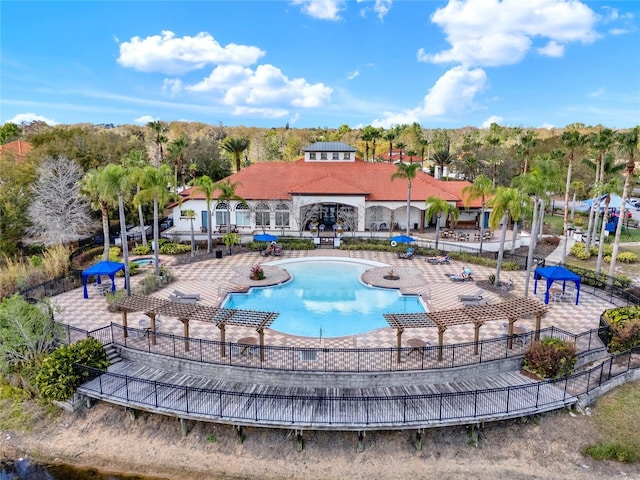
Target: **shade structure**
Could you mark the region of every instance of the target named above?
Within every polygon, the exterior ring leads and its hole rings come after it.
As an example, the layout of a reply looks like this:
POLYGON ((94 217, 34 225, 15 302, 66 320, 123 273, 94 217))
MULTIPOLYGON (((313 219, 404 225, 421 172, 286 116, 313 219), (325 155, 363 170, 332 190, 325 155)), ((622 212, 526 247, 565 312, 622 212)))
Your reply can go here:
POLYGON ((534 295, 537 291, 537 283, 540 278, 546 278, 545 304, 549 304, 549 291, 554 281, 562 281, 563 285, 562 289, 564 295, 566 286, 566 281, 571 281, 575 283, 576 291, 576 297, 575 304, 577 305, 579 301, 579 297, 581 281, 581 277, 575 273, 564 267, 560 266, 552 266, 548 267, 537 267, 534 273, 534 295))
POLYGON ((125 269, 125 264, 118 262, 102 261, 84 270, 82 274, 84 293, 84 298, 88 298, 87 283, 89 276, 96 276, 96 281, 99 285, 101 282, 101 275, 106 275, 111 279, 112 285, 111 290, 115 292, 115 274, 119 271, 125 269))
POLYGON ((390 238, 391 242, 402 243, 411 243, 415 241, 412 237, 404 235, 398 235, 390 238))
POLYGON ((264 234, 259 234, 254 236, 254 240, 257 241, 268 242, 277 241, 278 237, 269 234, 263 233, 264 234))

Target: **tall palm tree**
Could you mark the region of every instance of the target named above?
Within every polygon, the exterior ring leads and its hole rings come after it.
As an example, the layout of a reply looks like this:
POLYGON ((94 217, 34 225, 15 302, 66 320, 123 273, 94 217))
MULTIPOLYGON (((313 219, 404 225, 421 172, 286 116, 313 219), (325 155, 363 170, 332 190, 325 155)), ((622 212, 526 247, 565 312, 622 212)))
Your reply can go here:
POLYGON ((490 212, 489 222, 491 229, 497 229, 502 222, 502 230, 499 250, 498 255, 498 260, 494 284, 497 288, 499 285, 499 278, 502 267, 508 221, 510 217, 519 218, 522 211, 522 199, 519 190, 515 188, 503 187, 498 187, 494 197, 486 203, 494 209, 490 212))
POLYGON ((403 142, 398 142, 397 144, 396 142, 395 148, 398 149, 399 153, 399 161, 402 162, 403 158, 403 152, 406 147, 406 144, 403 142))
POLYGON ((436 149, 433 154, 433 160, 436 167, 440 169, 440 178, 444 178, 444 167, 451 164, 453 160, 453 158, 450 153, 450 140, 447 135, 444 141, 440 148, 436 149))
POLYGON ((562 263, 565 263, 566 257, 566 252, 569 218, 569 195, 571 183, 574 158, 576 149, 582 146, 586 141, 586 137, 577 130, 575 129, 564 130, 561 138, 564 145, 569 149, 567 171, 565 189, 563 222, 564 248, 562 263))
POLYGON ((151 130, 153 137, 153 141, 156 147, 155 166, 158 167, 162 164, 163 158, 163 144, 167 142, 168 140, 167 136, 165 135, 167 130, 166 126, 163 121, 158 120, 156 121, 152 121, 147 123, 147 127, 151 130))
POLYGON ((207 214, 207 251, 210 255, 212 252, 212 230, 211 202, 213 199, 213 194, 216 189, 216 183, 208 176, 204 175, 191 181, 190 184, 194 186, 194 191, 200 191, 205 195, 207 214))
POLYGON ((174 164, 174 185, 182 187, 185 183, 186 169, 186 162, 184 157, 186 149, 189 143, 187 138, 183 132, 179 137, 172 142, 168 148, 171 159, 174 164), (178 182, 178 174, 180 171, 180 182, 178 182))
MULTIPOLYGON (((143 152, 134 148, 127 155, 124 160, 124 165, 128 171, 132 181, 136 186, 136 193, 140 191, 144 168, 148 163, 144 157, 143 152)), ((142 204, 138 204, 138 214, 141 233, 141 240, 143 245, 147 245, 146 229, 145 227, 143 209, 142 204)))
POLYGON ((418 143, 420 147, 421 167, 424 170, 425 155, 427 148, 430 144, 429 140, 423 137, 418 138, 418 143))
POLYGON ((481 174, 474 179, 473 183, 463 188, 462 192, 465 197, 465 203, 467 207, 474 200, 481 199, 481 216, 479 224, 480 224, 480 239, 479 252, 482 253, 484 236, 485 210, 487 197, 493 194, 495 190, 492 181, 486 176, 481 174))
POLYGON ((227 137, 221 144, 222 148, 233 156, 236 166, 236 171, 240 172, 241 168, 241 157, 244 152, 249 148, 250 144, 250 139, 242 137, 241 138, 231 137, 227 137))
POLYGON ((378 130, 374 127, 368 124, 362 131, 361 139, 365 142, 365 161, 369 162, 369 142, 373 141, 373 132, 378 130))
POLYGON ((520 142, 517 149, 519 153, 523 155, 523 164, 522 173, 526 173, 528 169, 528 165, 532 149, 537 145, 539 141, 537 137, 537 133, 533 130, 527 130, 520 138, 520 142))
POLYGON ((130 279, 130 272, 128 252, 128 237, 126 227, 126 221, 124 207, 124 203, 125 199, 129 199, 131 194, 131 183, 129 175, 125 168, 120 165, 114 164, 110 164, 102 168, 101 176, 102 180, 101 184, 102 194, 105 198, 115 199, 118 205, 120 228, 120 234, 125 276, 125 284, 128 296, 131 296, 130 279))
POLYGON ((615 274, 616 259, 619 248, 620 239, 623 221, 625 217, 626 203, 628 198, 635 166, 635 162, 634 157, 638 150, 638 144, 640 132, 640 126, 637 126, 630 131, 618 133, 616 136, 617 147, 620 152, 628 156, 626 167, 627 174, 624 183, 621 203, 620 214, 617 224, 613 248, 609 274, 609 281, 612 285, 615 274))
POLYGON ((82 186, 81 190, 84 195, 90 199, 92 208, 100 210, 101 214, 103 233, 103 261, 109 261, 110 238, 109 217, 109 208, 114 205, 111 205, 112 199, 104 197, 101 183, 103 183, 102 172, 96 169, 93 169, 86 173, 82 181, 82 186))
POLYGON ((372 160, 376 162, 376 151, 377 141, 381 139, 382 137, 382 130, 379 128, 375 128, 371 131, 372 153, 372 160))
POLYGON ((154 249, 154 264, 156 277, 160 275, 159 260, 159 210, 160 206, 164 207, 168 201, 177 196, 168 189, 172 186, 173 178, 173 174, 168 166, 164 165, 158 168, 149 166, 144 169, 144 179, 141 186, 141 190, 135 195, 133 200, 136 205, 140 203, 149 203, 153 202, 153 227, 154 249))
MULTIPOLYGON (((615 132, 609 128, 601 129, 597 132, 592 132, 588 137, 588 144, 597 152, 595 164, 596 164, 594 185, 606 182, 604 177, 605 173, 605 166, 604 161, 607 151, 613 146, 615 132)), ((587 229, 586 248, 589 249, 592 241, 595 241, 595 232, 597 229, 597 217, 600 211, 600 198, 593 200, 589 215, 589 220, 587 229)))
POLYGON ((438 197, 431 196, 426 199, 426 208, 425 215, 428 220, 435 216, 436 218, 436 240, 435 247, 438 251, 440 232, 440 221, 443 214, 446 220, 450 215, 454 221, 457 221, 459 214, 459 210, 453 205, 452 205, 445 200, 438 197))
POLYGON ((387 130, 382 137, 384 140, 389 142, 389 156, 388 163, 392 163, 393 147, 393 141, 397 138, 397 134, 394 128, 387 130))
MULTIPOLYGON (((604 184, 600 183, 594 186, 593 191, 593 195, 599 198, 604 196, 605 198, 604 212, 608 212, 609 207, 612 195, 622 195, 622 190, 619 179, 615 178, 604 184)), ((603 219, 600 231, 598 254, 596 265, 596 273, 601 273, 603 256, 605 235, 607 222, 605 217, 603 219)))
MULTIPOLYGON (((246 205, 246 200, 238 195, 236 192, 236 188, 241 185, 239 182, 232 183, 228 178, 226 180, 215 183, 215 187, 220 193, 217 198, 218 201, 226 203, 227 213, 226 218, 227 230, 227 234, 231 234, 230 211, 230 202, 233 200, 240 201, 241 203, 246 205)), ((231 255, 231 246, 229 252, 231 255)))
POLYGON ((492 132, 487 136, 485 140, 490 147, 491 154, 490 156, 489 163, 492 167, 492 179, 493 187, 496 188, 498 166, 500 165, 501 159, 497 156, 496 152, 498 147, 502 144, 503 140, 499 134, 492 132))
POLYGON ((396 178, 405 179, 407 180, 407 194, 406 217, 407 224, 406 227, 406 235, 409 236, 410 234, 410 218, 411 196, 411 184, 412 180, 416 177, 417 173, 416 173, 420 166, 418 163, 410 164, 405 164, 401 162, 397 167, 397 171, 391 176, 391 180, 395 180, 396 178))

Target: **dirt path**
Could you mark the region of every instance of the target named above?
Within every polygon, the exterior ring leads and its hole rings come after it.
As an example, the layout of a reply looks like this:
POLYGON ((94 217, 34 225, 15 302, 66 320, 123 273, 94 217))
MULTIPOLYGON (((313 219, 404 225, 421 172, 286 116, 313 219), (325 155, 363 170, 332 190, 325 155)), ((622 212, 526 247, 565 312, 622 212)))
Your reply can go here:
POLYGON ((246 428, 244 444, 237 443, 235 430, 229 426, 199 423, 190 425, 191 431, 183 439, 177 419, 142 413, 134 420, 121 408, 99 403, 89 410, 75 415, 65 413, 53 422, 35 426, 31 433, 0 432, 0 458, 13 458, 17 455, 26 455, 109 471, 131 472, 175 480, 246 479, 384 479, 426 478, 449 479, 591 479, 614 478, 640 479, 640 466, 594 461, 578 453, 586 444, 595 442, 597 435, 591 418, 583 415, 572 416, 565 410, 540 416, 527 422, 515 421, 488 424, 480 430, 478 445, 472 446, 467 428, 461 427, 428 430, 424 436, 422 450, 418 451, 413 444, 415 432, 399 431, 366 433, 364 453, 357 453, 357 433, 304 432, 305 448, 299 453, 290 431, 246 428))

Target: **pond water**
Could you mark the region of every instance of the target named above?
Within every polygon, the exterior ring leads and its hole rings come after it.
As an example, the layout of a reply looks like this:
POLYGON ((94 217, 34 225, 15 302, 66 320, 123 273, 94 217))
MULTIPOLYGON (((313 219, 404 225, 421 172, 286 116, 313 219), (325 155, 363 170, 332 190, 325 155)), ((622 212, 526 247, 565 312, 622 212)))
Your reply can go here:
POLYGON ((43 465, 35 463, 28 459, 18 459, 14 460, 0 460, 0 480, 165 480, 159 477, 131 476, 99 472, 94 469, 79 469, 66 465, 43 465))

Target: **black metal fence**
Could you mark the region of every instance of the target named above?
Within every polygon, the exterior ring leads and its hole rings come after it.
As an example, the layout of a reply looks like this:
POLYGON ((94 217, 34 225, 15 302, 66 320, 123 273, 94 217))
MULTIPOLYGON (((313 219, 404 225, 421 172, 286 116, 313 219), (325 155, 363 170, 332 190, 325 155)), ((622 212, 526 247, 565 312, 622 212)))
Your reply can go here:
MULTIPOLYGON (((484 363, 502 359, 522 356, 535 336, 534 330, 512 338, 510 349, 507 336, 475 342, 439 346, 413 347, 343 348, 319 348, 249 345, 196 338, 189 338, 163 333, 153 333, 146 329, 127 328, 127 337, 123 326, 111 322, 110 325, 90 332, 67 325, 63 325, 68 343, 91 336, 106 344, 112 343, 129 349, 208 364, 235 366, 285 371, 320 372, 370 372, 419 371, 458 367, 484 363), (438 359, 442 349, 442 360, 438 359)), ((581 353, 604 348, 599 338, 605 336, 606 327, 574 334, 552 326, 539 330, 540 338, 549 337, 558 338, 574 343, 581 353)))
POLYGON ((230 391, 171 384, 80 367, 89 373, 91 380, 81 386, 81 393, 133 406, 137 405, 176 415, 185 414, 205 420, 250 422, 270 426, 296 426, 348 429, 379 428, 383 427, 406 428, 429 425, 434 423, 466 423, 499 417, 520 416, 536 412, 560 408, 564 405, 576 403, 576 396, 589 393, 612 379, 640 366, 640 347, 611 358, 597 366, 577 374, 560 379, 506 387, 457 392, 379 396, 306 395, 294 394, 286 395, 230 391))

